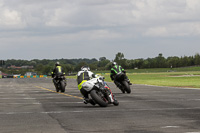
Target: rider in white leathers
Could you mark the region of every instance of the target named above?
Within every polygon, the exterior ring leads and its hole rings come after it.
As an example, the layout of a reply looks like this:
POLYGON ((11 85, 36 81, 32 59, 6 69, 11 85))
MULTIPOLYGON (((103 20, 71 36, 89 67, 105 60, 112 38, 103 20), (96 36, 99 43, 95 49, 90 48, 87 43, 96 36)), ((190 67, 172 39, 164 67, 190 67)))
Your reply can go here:
POLYGON ((91 72, 89 67, 85 66, 84 65, 81 69, 81 71, 79 71, 77 75, 77 79, 78 87, 80 91, 84 98, 84 101, 82 101, 86 104, 88 103, 95 104, 90 102, 92 102, 92 101, 90 98, 89 100, 88 93, 85 89, 86 88, 82 87, 82 84, 87 81, 87 82, 91 82, 89 80, 98 76, 96 75, 92 72, 91 72))

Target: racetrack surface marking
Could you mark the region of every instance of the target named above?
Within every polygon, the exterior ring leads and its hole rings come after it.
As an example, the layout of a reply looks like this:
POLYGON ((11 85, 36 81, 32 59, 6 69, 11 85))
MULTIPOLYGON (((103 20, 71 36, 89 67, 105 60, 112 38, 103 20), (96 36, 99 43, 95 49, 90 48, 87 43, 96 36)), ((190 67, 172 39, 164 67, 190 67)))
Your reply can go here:
MULTIPOLYGON (((139 111, 139 112, 144 111, 166 111, 181 110, 189 110, 200 109, 200 107, 196 107, 192 108, 163 108, 147 109, 121 109, 113 110, 105 109, 107 110, 103 109, 90 110, 86 110, 70 111, 55 111, 39 112, 0 112, 1 116, 3 114, 8 114, 6 115, 11 114, 53 114, 68 113, 81 113, 96 112, 124 112, 122 113, 126 112, 139 111)), ((164 128, 170 128, 170 126, 164 126, 166 127, 161 127, 164 128)), ((172 125, 171 128, 173 127, 174 128, 172 125)))
POLYGON ((160 127, 163 128, 179 128, 181 126, 162 126, 164 127, 160 127))
POLYGON ((163 86, 155 85, 141 84, 136 84, 134 85, 143 86, 156 87, 162 88, 166 88, 166 87, 170 88, 183 89, 187 89, 196 90, 200 90, 200 88, 184 87, 183 85, 183 87, 169 86, 163 86))
POLYGON ((78 99, 82 99, 84 98, 72 95, 67 94, 54 91, 43 87, 37 86, 35 86, 35 87, 45 90, 52 92, 61 94, 66 96, 73 97, 78 99))
POLYGON ((200 131, 198 132, 185 132, 188 133, 200 133, 200 131))

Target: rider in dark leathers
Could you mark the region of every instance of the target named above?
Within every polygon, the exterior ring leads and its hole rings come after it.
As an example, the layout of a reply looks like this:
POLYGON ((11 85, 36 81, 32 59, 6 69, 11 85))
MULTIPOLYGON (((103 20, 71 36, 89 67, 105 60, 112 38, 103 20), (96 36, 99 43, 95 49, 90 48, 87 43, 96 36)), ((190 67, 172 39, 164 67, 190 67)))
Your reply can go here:
MULTIPOLYGON (((57 86, 56 85, 56 81, 59 76, 64 76, 65 74, 65 73, 59 62, 56 62, 55 67, 53 70, 52 74, 53 82, 55 86, 56 88, 57 86)), ((64 78, 65 80, 65 77, 64 78)))
MULTIPOLYGON (((114 80, 114 82, 117 86, 117 87, 121 88, 121 84, 119 83, 116 75, 121 72, 125 73, 126 74, 126 72, 119 64, 118 66, 116 62, 113 62, 112 64, 110 76, 111 80, 114 80)), ((130 83, 130 81, 126 75, 126 77, 126 79, 129 85, 132 85, 132 83, 130 83)))

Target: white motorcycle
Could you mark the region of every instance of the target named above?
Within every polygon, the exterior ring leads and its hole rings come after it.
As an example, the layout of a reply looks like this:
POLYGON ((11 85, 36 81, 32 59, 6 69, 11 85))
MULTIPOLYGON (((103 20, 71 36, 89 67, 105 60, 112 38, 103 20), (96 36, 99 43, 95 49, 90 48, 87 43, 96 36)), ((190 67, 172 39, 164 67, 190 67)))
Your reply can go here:
POLYGON ((102 107, 105 107, 109 105, 107 104, 115 104, 113 105, 118 106, 119 104, 119 102, 115 99, 113 94, 109 86, 105 83, 104 78, 105 77, 96 77, 98 78, 94 78, 83 83, 82 86, 88 93, 93 101, 95 103, 102 107))

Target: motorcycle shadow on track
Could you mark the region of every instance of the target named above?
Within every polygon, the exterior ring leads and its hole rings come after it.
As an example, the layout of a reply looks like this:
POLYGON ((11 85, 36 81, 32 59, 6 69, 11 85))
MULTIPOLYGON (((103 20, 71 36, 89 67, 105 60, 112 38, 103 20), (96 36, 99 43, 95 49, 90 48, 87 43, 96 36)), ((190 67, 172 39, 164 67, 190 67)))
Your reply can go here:
MULTIPOLYGON (((78 106, 81 108, 87 109, 85 108, 90 109, 98 109, 111 108, 116 108, 119 104, 117 106, 112 104, 109 104, 105 107, 103 107, 97 104, 96 105, 89 104, 85 105, 78 106)), ((77 107, 77 106, 76 105, 76 107, 77 107)))

